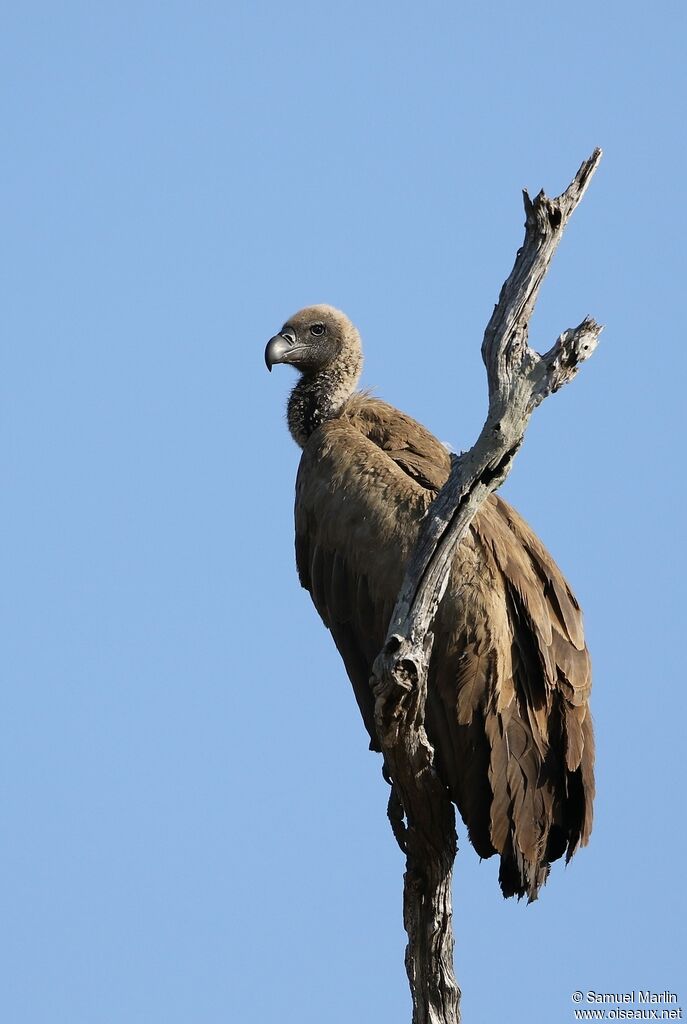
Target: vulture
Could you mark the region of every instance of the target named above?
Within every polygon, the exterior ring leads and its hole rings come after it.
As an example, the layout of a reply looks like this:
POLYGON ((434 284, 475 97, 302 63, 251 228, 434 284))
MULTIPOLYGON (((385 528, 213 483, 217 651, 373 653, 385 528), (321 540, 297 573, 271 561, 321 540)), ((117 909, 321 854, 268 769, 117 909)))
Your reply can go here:
MULTIPOLYGON (((500 857, 499 882, 504 895, 535 899, 555 860, 588 843, 592 822, 594 744, 589 703, 591 674, 579 603, 551 556, 519 514, 501 498, 491 494, 474 519, 467 537, 455 552, 448 586, 434 622, 435 639, 429 671, 425 724, 440 777, 465 822, 471 842, 480 858, 500 857)), ((302 451, 296 482, 295 544, 298 575, 343 659, 373 750, 379 750, 370 680, 372 663, 384 644, 388 624, 423 516, 450 473, 450 453, 427 429, 399 410, 357 388, 362 366, 361 335, 343 313, 328 305, 315 305, 297 312, 266 345, 266 367, 287 363, 300 372, 288 402, 288 430, 302 451)))

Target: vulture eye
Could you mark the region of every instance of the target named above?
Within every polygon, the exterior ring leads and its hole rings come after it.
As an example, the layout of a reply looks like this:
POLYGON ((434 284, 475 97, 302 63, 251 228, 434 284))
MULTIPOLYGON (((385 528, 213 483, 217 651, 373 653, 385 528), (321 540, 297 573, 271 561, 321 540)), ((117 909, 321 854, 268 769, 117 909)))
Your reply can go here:
POLYGON ((325 325, 321 323, 316 323, 310 326, 310 333, 314 336, 322 336, 325 332, 325 325))

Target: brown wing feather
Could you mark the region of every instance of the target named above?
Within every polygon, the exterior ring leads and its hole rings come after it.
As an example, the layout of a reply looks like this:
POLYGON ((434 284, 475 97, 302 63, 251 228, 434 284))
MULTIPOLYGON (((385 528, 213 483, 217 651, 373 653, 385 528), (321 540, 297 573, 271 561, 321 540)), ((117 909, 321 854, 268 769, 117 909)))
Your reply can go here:
MULTIPOLYGON (((550 862, 588 841, 593 793, 593 739, 588 704, 591 676, 579 605, 553 560, 519 514, 494 495, 483 506, 455 557, 449 587, 437 614, 427 708, 427 729, 435 746, 438 767, 468 827, 470 838, 481 857, 501 854, 500 879, 504 894, 533 897, 546 879, 550 862)), ((340 415, 315 431, 303 451, 296 493, 296 552, 300 578, 333 636, 349 674, 373 747, 378 750, 369 680, 371 663, 380 649, 419 522, 450 469, 450 455, 424 427, 384 403, 356 395, 340 415)))

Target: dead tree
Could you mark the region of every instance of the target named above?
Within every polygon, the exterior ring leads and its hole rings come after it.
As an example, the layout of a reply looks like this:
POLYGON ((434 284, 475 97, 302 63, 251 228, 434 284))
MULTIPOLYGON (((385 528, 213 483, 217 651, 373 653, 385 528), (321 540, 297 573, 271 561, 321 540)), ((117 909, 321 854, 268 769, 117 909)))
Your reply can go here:
POLYGON ((397 840, 407 859, 404 880, 404 924, 407 932, 406 965, 413 1001, 413 1024, 458 1024, 460 992, 454 974, 451 890, 452 870, 457 848, 454 807, 433 766, 434 752, 424 728, 428 665, 433 641, 431 625, 447 584, 453 553, 464 537, 475 514, 490 493, 503 483, 521 446, 531 413, 542 400, 573 378, 582 362, 594 352, 602 328, 591 318, 563 332, 550 350, 541 356, 528 346, 528 326, 543 280, 569 217, 580 201, 602 156, 599 148, 582 165, 567 190, 552 200, 542 192, 532 201, 525 191, 525 238, 485 332, 482 350, 488 381, 489 406, 486 421, 473 448, 453 460, 451 476, 427 512, 391 618, 385 645, 374 664, 375 720, 391 790, 388 813, 397 840))

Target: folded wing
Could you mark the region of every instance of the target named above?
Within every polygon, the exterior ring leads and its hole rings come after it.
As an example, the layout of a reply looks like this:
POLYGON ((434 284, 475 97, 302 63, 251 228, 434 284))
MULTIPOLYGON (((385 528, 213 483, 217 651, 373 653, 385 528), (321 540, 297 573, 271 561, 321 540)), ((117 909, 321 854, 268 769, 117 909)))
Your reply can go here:
MULTIPOLYGON (((593 792, 593 739, 588 704, 591 676, 579 605, 550 555, 520 516, 502 500, 492 495, 474 519, 469 535, 456 553, 448 588, 437 615, 428 693, 427 730, 435 749, 438 768, 466 823, 473 844, 480 856, 501 855, 500 881, 504 894, 535 898, 552 861, 586 843, 591 829, 593 792)), ((451 459, 441 444, 419 424, 382 402, 356 395, 340 416, 325 423, 311 436, 302 454, 296 489, 296 552, 299 575, 341 653, 374 749, 379 749, 374 724, 374 706, 369 684, 371 665, 381 646, 421 518, 448 475, 451 459)))

